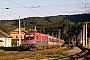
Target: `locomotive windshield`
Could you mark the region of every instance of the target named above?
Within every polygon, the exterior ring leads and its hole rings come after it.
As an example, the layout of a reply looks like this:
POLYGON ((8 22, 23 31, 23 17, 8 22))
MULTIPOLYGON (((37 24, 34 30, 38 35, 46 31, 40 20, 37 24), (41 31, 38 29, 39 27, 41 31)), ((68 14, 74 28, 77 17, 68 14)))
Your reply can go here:
POLYGON ((29 34, 31 35, 26 35, 26 40, 33 40, 34 38, 34 34, 29 34))

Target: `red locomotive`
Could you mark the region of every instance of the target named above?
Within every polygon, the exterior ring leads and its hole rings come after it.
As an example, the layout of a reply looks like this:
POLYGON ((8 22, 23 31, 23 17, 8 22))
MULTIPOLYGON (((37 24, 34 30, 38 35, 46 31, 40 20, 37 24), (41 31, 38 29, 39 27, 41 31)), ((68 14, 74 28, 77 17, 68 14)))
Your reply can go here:
POLYGON ((25 48, 30 49, 30 48, 43 49, 55 47, 60 47, 64 44, 64 40, 59 39, 53 36, 52 36, 45 34, 40 33, 33 31, 26 33, 24 36, 25 48))

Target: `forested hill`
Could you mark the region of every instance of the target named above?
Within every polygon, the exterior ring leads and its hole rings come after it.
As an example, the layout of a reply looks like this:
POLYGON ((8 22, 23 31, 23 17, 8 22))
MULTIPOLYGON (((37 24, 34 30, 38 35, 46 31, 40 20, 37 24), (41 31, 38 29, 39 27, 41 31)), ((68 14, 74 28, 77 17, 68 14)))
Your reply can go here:
MULTIPOLYGON (((79 32, 79 30, 83 30, 82 29, 83 22, 90 21, 90 15, 88 14, 79 14, 77 15, 60 15, 54 16, 40 17, 29 17, 21 19, 20 18, 21 22, 21 27, 25 27, 29 32, 29 30, 34 28, 34 26, 37 26, 38 33, 39 32, 48 34, 52 34, 53 32, 53 35, 57 36, 58 31, 61 30, 61 38, 70 37, 77 36, 79 32)), ((0 20, 0 29, 8 33, 9 32, 15 29, 16 28, 18 28, 18 19, 14 20, 0 20)))

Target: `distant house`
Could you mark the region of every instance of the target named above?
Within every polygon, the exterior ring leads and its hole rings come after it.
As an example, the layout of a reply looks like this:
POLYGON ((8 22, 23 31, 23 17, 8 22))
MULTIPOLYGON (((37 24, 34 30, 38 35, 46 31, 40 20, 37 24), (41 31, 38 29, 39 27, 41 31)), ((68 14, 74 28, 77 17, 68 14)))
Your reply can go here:
MULTIPOLYGON (((18 28, 14 30, 9 33, 10 35, 10 37, 11 35, 13 40, 18 40, 19 38, 19 28, 18 28)), ((23 41, 24 37, 24 35, 27 31, 26 32, 25 28, 20 28, 20 37, 23 41)))
POLYGON ((0 30, 0 46, 7 47, 11 47, 12 46, 11 43, 11 39, 12 37, 6 33, 0 30))

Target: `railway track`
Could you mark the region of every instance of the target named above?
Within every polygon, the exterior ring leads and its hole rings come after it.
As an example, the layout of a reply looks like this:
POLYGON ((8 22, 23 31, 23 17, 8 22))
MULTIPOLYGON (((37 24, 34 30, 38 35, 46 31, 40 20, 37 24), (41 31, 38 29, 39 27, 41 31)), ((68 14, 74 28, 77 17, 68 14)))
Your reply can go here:
MULTIPOLYGON (((60 48, 55 48, 42 50, 37 50, 23 51, 6 51, 1 53, 0 56, 0 60, 13 60, 18 59, 16 60, 20 59, 29 58, 30 59, 31 58, 35 58, 36 56, 43 55, 47 55, 52 54, 52 55, 56 53, 56 52, 60 52, 69 50, 73 48, 74 47, 64 47, 60 48)), ((57 58, 55 59, 53 60, 55 60, 59 59, 57 58)), ((50 60, 52 60, 51 58, 50 60)))
POLYGON ((90 60, 90 49, 89 49, 79 46, 79 47, 82 51, 80 53, 66 57, 64 57, 57 60, 90 60))
POLYGON ((52 54, 52 55, 56 53, 57 52, 65 51, 70 49, 72 49, 67 47, 63 47, 61 48, 54 48, 50 49, 38 50, 31 50, 27 51, 29 50, 25 51, 4 51, 0 53, 0 60, 12 60, 19 59, 30 58, 28 59, 32 58, 35 58, 41 55, 47 55, 52 54))

